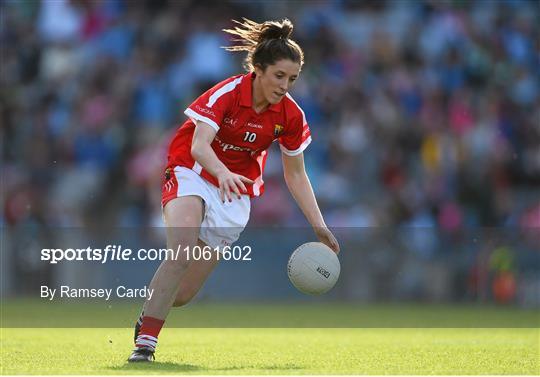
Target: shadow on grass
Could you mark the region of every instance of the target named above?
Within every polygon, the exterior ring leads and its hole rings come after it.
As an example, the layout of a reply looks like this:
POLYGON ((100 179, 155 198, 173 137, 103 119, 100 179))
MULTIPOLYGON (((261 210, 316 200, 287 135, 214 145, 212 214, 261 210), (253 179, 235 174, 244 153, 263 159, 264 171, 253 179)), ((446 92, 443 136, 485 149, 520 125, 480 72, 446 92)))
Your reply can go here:
POLYGON ((120 366, 116 366, 108 368, 109 369, 117 371, 161 371, 182 372, 186 372, 199 371, 204 369, 200 367, 195 365, 169 362, 163 362, 155 361, 151 363, 126 363, 120 366))
POLYGON ((151 363, 126 363, 120 366, 110 367, 109 370, 120 371, 140 371, 167 372, 165 371, 182 373, 183 372, 212 371, 219 372, 249 370, 299 370, 304 368, 293 364, 273 365, 269 365, 265 366, 261 365, 243 365, 220 368, 213 368, 201 367, 196 365, 168 362, 163 362, 155 361, 151 363))
POLYGON ((222 368, 208 368, 205 370, 212 371, 219 371, 254 370, 299 370, 304 368, 296 365, 290 364, 277 365, 268 365, 267 366, 261 365, 250 365, 234 366, 222 368))

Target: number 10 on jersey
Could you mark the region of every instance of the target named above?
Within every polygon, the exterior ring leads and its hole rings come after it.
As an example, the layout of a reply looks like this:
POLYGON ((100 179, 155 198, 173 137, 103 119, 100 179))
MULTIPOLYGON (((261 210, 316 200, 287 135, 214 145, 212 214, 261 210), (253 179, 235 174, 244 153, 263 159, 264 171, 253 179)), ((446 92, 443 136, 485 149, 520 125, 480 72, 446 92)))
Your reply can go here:
POLYGON ((257 134, 252 132, 246 131, 245 134, 244 141, 248 141, 248 142, 252 143, 256 140, 257 134))

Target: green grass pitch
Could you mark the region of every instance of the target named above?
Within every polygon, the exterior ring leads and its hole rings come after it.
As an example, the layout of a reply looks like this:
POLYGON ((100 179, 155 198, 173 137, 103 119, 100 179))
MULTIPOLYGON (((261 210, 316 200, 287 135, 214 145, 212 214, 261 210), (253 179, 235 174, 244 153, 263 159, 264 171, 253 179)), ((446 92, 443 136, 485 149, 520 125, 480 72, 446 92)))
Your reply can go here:
MULTIPOLYGON (((14 317, 17 311, 11 304, 3 312, 3 326, 1 332, 1 374, 10 374, 215 374, 288 375, 321 374, 411 374, 478 375, 487 374, 540 375, 540 331, 538 326, 515 328, 255 328, 182 328, 166 327, 161 334, 155 363, 148 365, 132 365, 125 361, 132 347, 132 328, 122 328, 18 328, 11 326, 18 323, 14 317)), ((375 309, 379 315, 390 310, 398 317, 402 314, 393 307, 375 309)), ((33 311, 33 315, 41 318, 50 314, 46 311, 33 311)), ((193 305, 194 310, 209 310, 211 306, 193 305)), ((274 305, 268 305, 264 312, 271 316, 274 305)), ((431 314, 431 309, 414 309, 421 313, 431 314)), ((333 315, 327 308, 317 315, 333 315)), ((219 307, 214 307, 213 314, 219 313, 219 307)), ((277 316, 285 310, 280 306, 277 316)), ((304 315, 318 309, 310 308, 304 315)), ((368 310, 366 317, 372 316, 368 310)), ((358 313, 351 309, 350 314, 358 313)))

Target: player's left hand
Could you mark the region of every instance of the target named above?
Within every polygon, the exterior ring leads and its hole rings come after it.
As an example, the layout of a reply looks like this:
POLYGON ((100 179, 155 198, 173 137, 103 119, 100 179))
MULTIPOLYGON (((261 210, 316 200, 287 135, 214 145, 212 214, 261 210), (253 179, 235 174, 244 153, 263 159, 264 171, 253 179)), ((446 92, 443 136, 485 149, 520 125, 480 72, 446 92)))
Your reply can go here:
POLYGON ((315 227, 314 230, 320 242, 321 242, 329 247, 337 254, 340 252, 340 247, 338 242, 336 238, 332 233, 327 227, 315 227))

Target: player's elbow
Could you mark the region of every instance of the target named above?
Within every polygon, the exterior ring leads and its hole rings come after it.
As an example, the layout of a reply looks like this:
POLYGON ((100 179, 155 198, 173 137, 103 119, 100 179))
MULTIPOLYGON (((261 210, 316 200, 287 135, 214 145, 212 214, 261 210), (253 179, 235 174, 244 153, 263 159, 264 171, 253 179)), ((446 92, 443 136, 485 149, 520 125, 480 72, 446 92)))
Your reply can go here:
POLYGON ((197 142, 194 141, 192 144, 190 152, 191 152, 191 156, 192 156, 194 160, 198 161, 199 157, 200 159, 201 152, 200 154, 201 149, 197 142))
POLYGON ((190 153, 191 151, 191 156, 197 161, 199 161, 203 156, 209 152, 208 148, 210 148, 211 150, 210 141, 203 139, 198 138, 194 138, 192 142, 191 148, 190 153))

